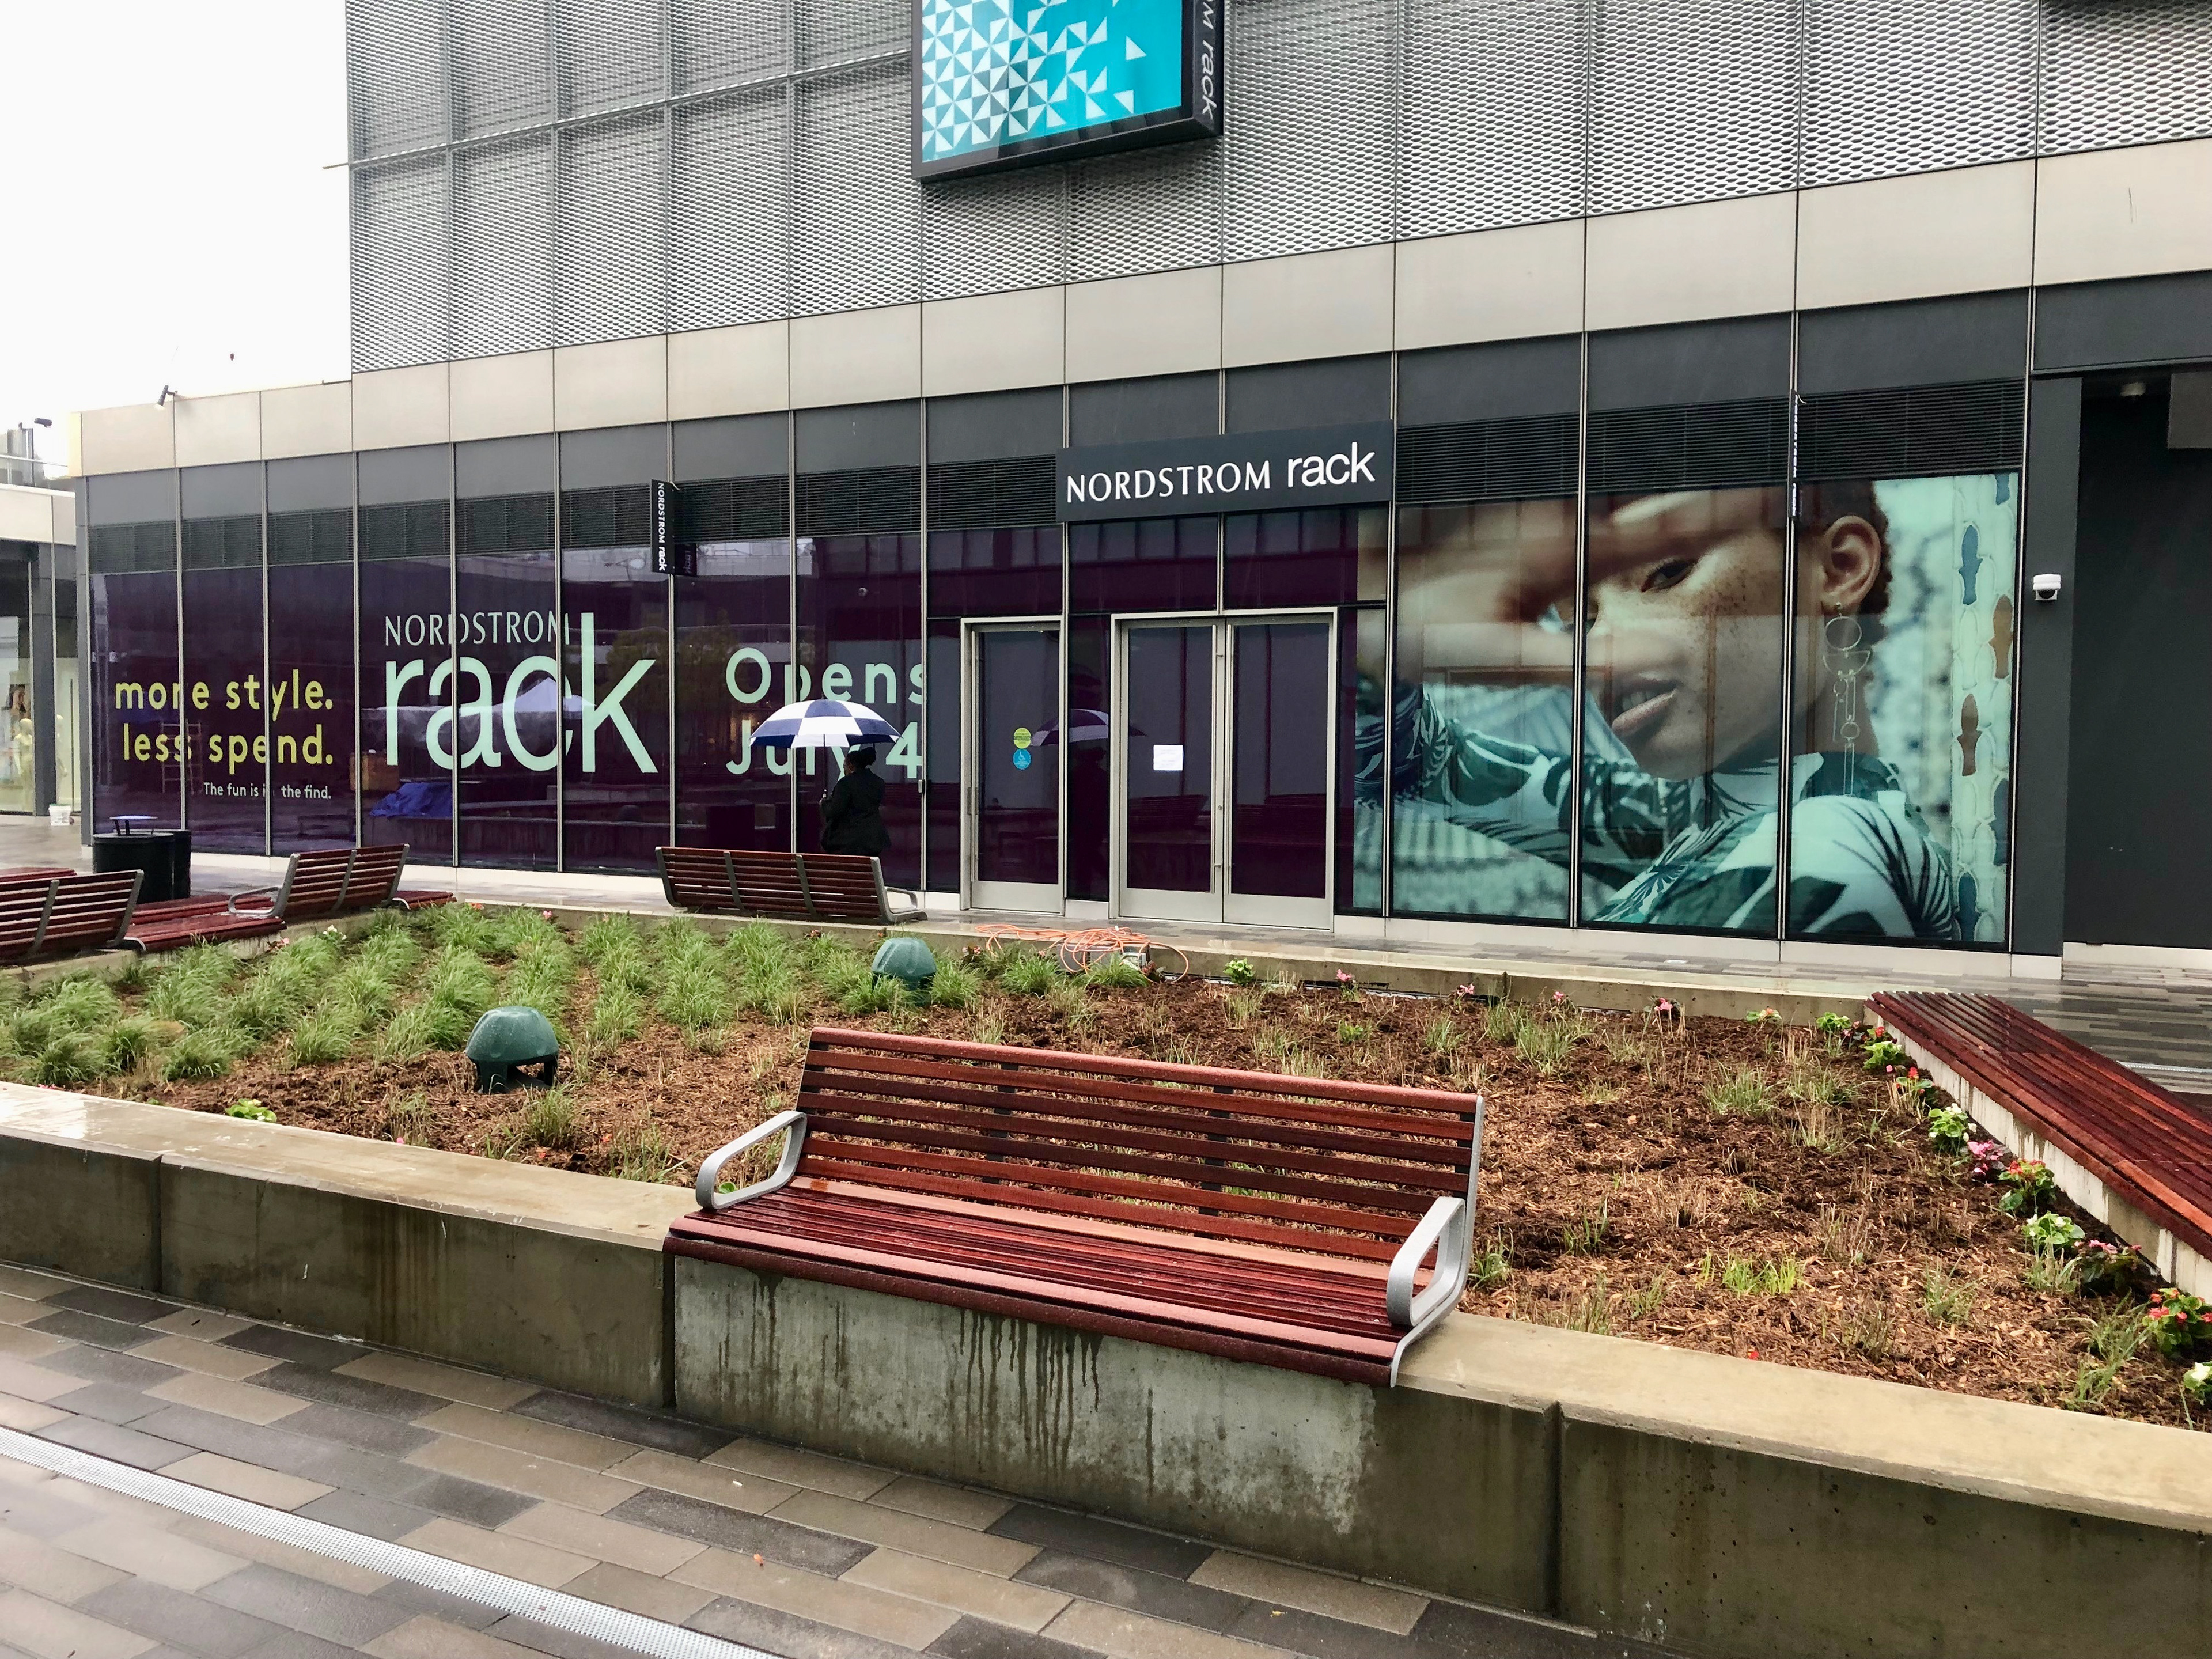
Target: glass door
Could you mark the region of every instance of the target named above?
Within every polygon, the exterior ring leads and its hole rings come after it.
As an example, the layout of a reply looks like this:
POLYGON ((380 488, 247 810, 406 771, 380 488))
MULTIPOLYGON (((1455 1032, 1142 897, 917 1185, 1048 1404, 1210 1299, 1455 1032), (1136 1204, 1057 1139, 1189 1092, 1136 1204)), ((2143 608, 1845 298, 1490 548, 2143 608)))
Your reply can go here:
POLYGON ((1228 676, 1231 690, 1231 799, 1227 817, 1229 851, 1224 918, 1231 922, 1318 927, 1331 927, 1331 780, 1334 775, 1331 709, 1334 625, 1328 617, 1229 623, 1228 676))
POLYGON ((1327 928, 1331 926, 1334 617, 1325 615, 1124 623, 1121 637, 1116 752, 1116 914, 1134 920, 1173 920, 1327 928))
MULTIPOLYGON (((967 683, 969 800, 968 834, 970 907, 982 909, 1060 913, 1063 906, 1060 867, 1060 641, 1057 626, 971 628, 967 683)), ((1072 739, 1084 742, 1090 734, 1077 729, 1072 739)))
POLYGON ((1118 911, 1133 918, 1218 921, 1221 915, 1214 773, 1219 627, 1210 623, 1127 625, 1123 632, 1121 671, 1117 676, 1123 740, 1115 746, 1120 777, 1118 911))

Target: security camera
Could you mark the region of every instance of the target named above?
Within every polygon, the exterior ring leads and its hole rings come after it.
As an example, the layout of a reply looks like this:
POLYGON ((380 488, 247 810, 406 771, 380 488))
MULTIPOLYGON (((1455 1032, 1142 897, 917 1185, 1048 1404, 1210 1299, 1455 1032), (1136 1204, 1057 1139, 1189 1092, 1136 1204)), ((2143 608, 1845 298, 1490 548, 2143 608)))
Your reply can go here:
POLYGON ((2035 574, 2032 579, 2032 587, 2034 597, 2039 602, 2055 601, 2059 596, 2062 586, 2062 576, 2053 572, 2035 574))

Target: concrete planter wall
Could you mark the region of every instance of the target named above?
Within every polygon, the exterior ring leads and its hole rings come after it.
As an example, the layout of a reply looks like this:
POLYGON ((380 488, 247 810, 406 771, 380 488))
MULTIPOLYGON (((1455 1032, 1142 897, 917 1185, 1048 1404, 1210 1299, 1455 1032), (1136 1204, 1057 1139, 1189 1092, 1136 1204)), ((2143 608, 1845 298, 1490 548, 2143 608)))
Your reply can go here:
POLYGON ((1413 1352, 1397 1390, 1375 1389, 665 1255, 658 1245, 684 1192, 0 1084, 0 1257, 417 1352, 906 1468, 1715 1656, 2163 1659, 2212 1651, 2212 1437, 1471 1316, 1455 1317, 1413 1352))

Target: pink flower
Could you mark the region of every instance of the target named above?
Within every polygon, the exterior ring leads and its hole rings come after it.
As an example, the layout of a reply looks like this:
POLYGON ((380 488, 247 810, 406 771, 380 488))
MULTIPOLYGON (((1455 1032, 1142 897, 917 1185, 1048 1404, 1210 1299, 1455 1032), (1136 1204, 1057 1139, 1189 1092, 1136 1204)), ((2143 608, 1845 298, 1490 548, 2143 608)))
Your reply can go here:
POLYGON ((555 913, 550 908, 543 909, 541 913, 543 919, 551 922, 555 918, 555 913))

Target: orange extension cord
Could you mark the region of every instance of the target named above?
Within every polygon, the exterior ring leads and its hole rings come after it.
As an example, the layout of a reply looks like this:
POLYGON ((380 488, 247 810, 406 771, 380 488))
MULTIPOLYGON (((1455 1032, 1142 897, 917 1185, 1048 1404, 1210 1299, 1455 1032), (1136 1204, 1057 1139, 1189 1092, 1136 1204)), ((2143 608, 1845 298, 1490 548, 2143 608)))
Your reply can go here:
POLYGON ((1148 959, 1155 948, 1173 951, 1182 960, 1182 967, 1174 974, 1163 974, 1163 978, 1182 978, 1190 970, 1188 956, 1173 945, 1158 945, 1148 936, 1133 930, 1110 927, 1079 929, 1030 928, 1005 925, 990 925, 979 930, 987 948, 1009 939, 1033 940, 1054 945, 1053 953, 1062 969, 1072 974, 1082 972, 1094 963, 1132 951, 1143 951, 1148 959))

